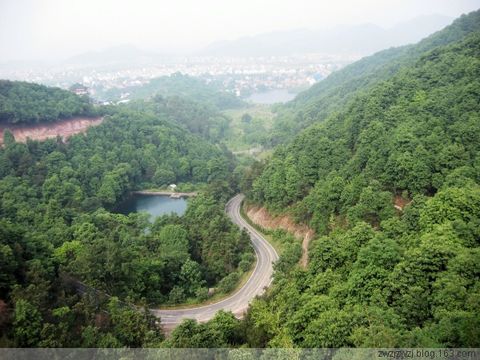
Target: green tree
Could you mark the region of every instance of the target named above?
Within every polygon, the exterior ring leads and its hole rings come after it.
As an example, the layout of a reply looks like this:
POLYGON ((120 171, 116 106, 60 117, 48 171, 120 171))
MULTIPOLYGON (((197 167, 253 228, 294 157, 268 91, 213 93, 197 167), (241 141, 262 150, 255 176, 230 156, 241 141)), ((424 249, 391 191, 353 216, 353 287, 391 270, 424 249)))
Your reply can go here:
POLYGON ((36 307, 27 301, 23 300, 18 300, 15 305, 13 324, 13 328, 15 344, 19 347, 36 347, 40 339, 40 334, 42 326, 42 316, 36 307))

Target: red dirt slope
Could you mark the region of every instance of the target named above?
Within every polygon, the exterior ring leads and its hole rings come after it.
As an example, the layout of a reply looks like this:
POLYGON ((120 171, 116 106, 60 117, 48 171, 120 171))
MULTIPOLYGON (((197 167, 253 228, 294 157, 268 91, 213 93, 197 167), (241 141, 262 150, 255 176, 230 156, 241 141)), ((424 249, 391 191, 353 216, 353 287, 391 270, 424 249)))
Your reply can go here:
POLYGON ((298 239, 302 241, 302 248, 303 252, 300 263, 305 269, 308 264, 308 250, 310 241, 315 237, 315 232, 306 225, 296 224, 293 219, 286 215, 273 217, 264 207, 249 206, 245 209, 248 217, 256 224, 266 229, 282 229, 288 232, 298 239))
POLYGON ((17 142, 26 142, 27 138, 34 140, 43 140, 60 136, 65 140, 72 135, 85 132, 91 126, 99 125, 103 120, 102 116, 97 118, 75 118, 53 122, 40 124, 20 125, 0 125, 0 145, 3 145, 3 133, 5 129, 9 129, 14 136, 17 142))

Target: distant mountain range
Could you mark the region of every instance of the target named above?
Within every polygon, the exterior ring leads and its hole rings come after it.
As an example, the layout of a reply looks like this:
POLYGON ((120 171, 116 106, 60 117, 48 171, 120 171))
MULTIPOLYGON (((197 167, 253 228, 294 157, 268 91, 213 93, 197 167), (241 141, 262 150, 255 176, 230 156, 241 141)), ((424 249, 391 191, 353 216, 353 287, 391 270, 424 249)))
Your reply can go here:
POLYGON ((313 53, 328 53, 332 54, 357 53, 364 55, 373 53, 382 49, 416 42, 451 23, 453 18, 441 15, 424 15, 387 29, 371 24, 367 24, 351 26, 338 26, 327 29, 310 30, 302 29, 267 33, 249 37, 244 37, 231 41, 215 42, 200 51, 198 55, 223 56, 274 56, 313 53))
MULTIPOLYGON (((382 49, 416 42, 451 23, 453 18, 441 15, 426 15, 402 23, 388 29, 372 24, 335 26, 337 27, 313 30, 301 29, 267 33, 249 37, 244 37, 231 41, 222 41, 213 43, 202 50, 190 55, 203 56, 251 57, 303 54, 309 53, 352 54, 366 55, 371 54, 382 49)), ((131 45, 121 45, 100 50, 83 53, 55 63, 55 66, 90 67, 100 68, 105 67, 111 68, 138 65, 146 65, 160 62, 174 55, 153 51, 146 51, 131 45)), ((33 68, 48 68, 53 63, 34 61, 12 61, 5 63, 0 63, 0 71, 7 71, 11 69, 33 68)))

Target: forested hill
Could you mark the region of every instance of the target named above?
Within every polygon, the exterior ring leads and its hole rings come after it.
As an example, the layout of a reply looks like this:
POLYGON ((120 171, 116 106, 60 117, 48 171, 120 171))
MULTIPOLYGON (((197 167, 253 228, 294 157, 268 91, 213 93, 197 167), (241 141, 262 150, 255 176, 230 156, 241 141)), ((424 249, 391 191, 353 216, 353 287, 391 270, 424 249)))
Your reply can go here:
POLYGON ((48 87, 32 83, 4 80, 0 80, 0 124, 5 123, 13 124, 49 122, 61 119, 70 118, 76 116, 90 116, 94 115, 94 109, 87 97, 80 97, 70 92, 58 88, 48 87))
MULTIPOLYGON (((229 197, 234 190, 234 162, 229 155, 214 145, 171 122, 163 115, 155 115, 122 107, 113 107, 100 125, 88 129, 87 133, 74 135, 65 143, 58 139, 20 143, 8 136, 0 152, 0 347, 156 347, 162 340, 162 334, 152 315, 98 294, 81 296, 75 291, 79 281, 126 302, 141 304, 197 302, 207 299, 209 287, 215 287, 219 294, 230 292, 251 266, 254 256, 246 234, 230 222, 219 199, 229 197), (111 212, 131 190, 164 187, 173 182, 182 185, 189 183, 205 191, 190 201, 185 216, 165 216, 150 225, 147 214, 134 213, 127 216, 111 212)), ((235 320, 232 315, 225 314, 221 319, 235 320)))
POLYGON ((147 100, 136 100, 125 105, 125 107, 138 110, 143 112, 147 112, 153 116, 164 118, 187 129, 191 132, 200 136, 212 142, 217 143, 224 139, 228 131, 231 119, 224 115, 215 107, 204 102, 198 102, 191 99, 193 98, 175 96, 167 97, 157 95, 152 98, 147 100))
MULTIPOLYGON (((388 80, 376 82, 356 93, 348 105, 303 132, 290 145, 278 149, 253 184, 250 197, 276 211, 288 211, 314 228, 318 237, 311 245, 308 269, 277 273, 271 296, 254 304, 249 319, 251 328, 264 343, 255 345, 322 347, 358 346, 423 347, 480 347, 480 152, 480 31, 453 31, 479 26, 479 12, 458 19, 443 35, 450 33, 449 41, 441 41, 441 32, 430 39, 433 48, 403 63, 388 80)), ((310 103, 313 109, 322 104, 310 103)))
POLYGON ((469 174, 467 167, 474 167, 480 144, 479 138, 480 130, 479 116, 480 104, 479 31, 466 36, 463 40, 426 52, 413 66, 405 67, 389 80, 380 83, 369 90, 358 94, 344 110, 329 117, 326 122, 314 125, 303 132, 288 146, 279 148, 253 186, 256 199, 266 203, 269 207, 280 209, 301 200, 310 193, 316 191, 315 184, 333 176, 339 176, 353 184, 361 177, 365 182, 374 181, 383 188, 396 193, 406 191, 410 194, 435 194, 444 184, 454 180, 458 181, 469 174))
POLYGON ((290 140, 293 134, 316 122, 325 120, 332 113, 339 110, 360 91, 364 91, 368 88, 395 75, 402 67, 410 66, 418 60, 425 52, 433 49, 438 46, 450 44, 461 39, 470 33, 480 30, 480 9, 467 15, 463 15, 444 29, 435 33, 416 44, 388 49, 362 59, 334 73, 308 90, 299 94, 296 99, 286 105, 279 110, 279 114, 272 139, 273 145, 290 140))
POLYGON ((221 110, 232 108, 242 107, 244 103, 234 95, 221 90, 219 87, 212 83, 208 84, 203 80, 179 73, 176 73, 169 76, 164 76, 152 79, 147 84, 132 86, 120 89, 114 88, 104 91, 99 91, 96 95, 99 99, 106 100, 120 100, 121 93, 129 93, 131 99, 148 99, 155 96, 170 97, 178 96, 184 98, 209 105, 221 110))

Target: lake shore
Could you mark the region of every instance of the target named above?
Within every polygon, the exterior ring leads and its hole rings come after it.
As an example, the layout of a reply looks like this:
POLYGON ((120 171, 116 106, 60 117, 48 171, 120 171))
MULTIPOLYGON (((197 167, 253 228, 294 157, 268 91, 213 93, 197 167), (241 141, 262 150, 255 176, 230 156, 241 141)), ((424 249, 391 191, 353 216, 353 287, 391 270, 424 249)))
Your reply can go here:
POLYGON ((168 196, 172 198, 191 197, 195 196, 199 193, 195 192, 178 192, 160 191, 156 191, 142 190, 140 191, 133 191, 132 194, 141 195, 151 195, 164 196, 168 196))

